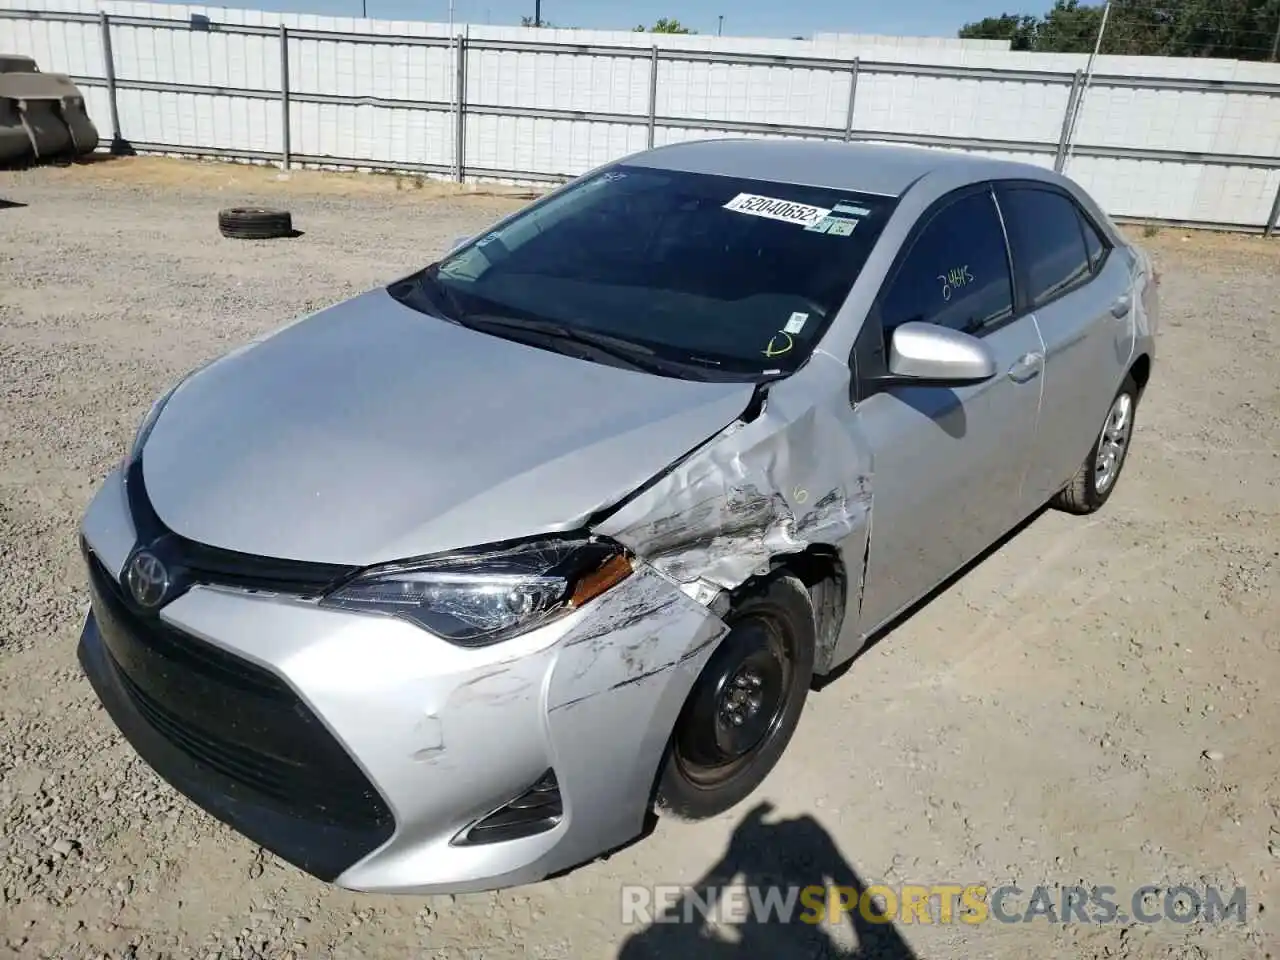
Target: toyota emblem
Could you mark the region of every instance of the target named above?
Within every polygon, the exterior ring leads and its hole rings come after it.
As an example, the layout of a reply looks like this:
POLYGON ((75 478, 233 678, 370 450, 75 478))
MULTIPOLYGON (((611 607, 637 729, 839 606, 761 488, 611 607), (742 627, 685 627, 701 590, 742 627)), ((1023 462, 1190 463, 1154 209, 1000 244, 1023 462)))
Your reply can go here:
POLYGON ((134 599, 141 607, 152 608, 158 606, 164 599, 170 589, 170 575, 163 563, 153 553, 144 550, 136 553, 130 562, 126 574, 126 583, 134 599))

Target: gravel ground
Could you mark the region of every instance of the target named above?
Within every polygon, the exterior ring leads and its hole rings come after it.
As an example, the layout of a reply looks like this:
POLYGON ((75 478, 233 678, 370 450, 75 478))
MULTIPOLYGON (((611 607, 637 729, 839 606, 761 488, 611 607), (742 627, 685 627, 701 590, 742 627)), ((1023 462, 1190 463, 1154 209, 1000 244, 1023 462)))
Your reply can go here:
MULTIPOLYGON (((72 535, 94 487, 122 454, 151 398, 185 370, 293 317, 397 276, 520 202, 507 197, 463 195, 405 178, 298 175, 283 183, 267 171, 142 159, 1 175, 0 202, 0 949, 22 957, 783 957, 824 955, 824 927, 756 925, 701 942, 693 926, 624 923, 621 885, 691 884, 727 856, 729 873, 779 876, 803 885, 853 875, 865 883, 1110 884, 1121 904, 1142 884, 1247 887, 1245 923, 898 924, 861 930, 862 957, 1262 958, 1280 940, 1275 877, 1280 870, 1280 767, 1277 756, 1280 606, 1280 243, 1169 232, 1146 239, 1164 271, 1165 336, 1124 479, 1107 509, 1090 520, 1045 513, 810 700, 796 740, 757 798, 775 806, 761 821, 743 807, 704 825, 660 824, 655 835, 607 860, 535 887, 457 898, 368 897, 330 889, 260 851, 185 802, 138 761, 98 707, 73 658, 87 598, 72 535), (303 237, 264 243, 221 240, 213 223, 217 208, 244 202, 289 203, 303 237)), ((829 937, 849 949, 855 941, 847 924, 829 937)))

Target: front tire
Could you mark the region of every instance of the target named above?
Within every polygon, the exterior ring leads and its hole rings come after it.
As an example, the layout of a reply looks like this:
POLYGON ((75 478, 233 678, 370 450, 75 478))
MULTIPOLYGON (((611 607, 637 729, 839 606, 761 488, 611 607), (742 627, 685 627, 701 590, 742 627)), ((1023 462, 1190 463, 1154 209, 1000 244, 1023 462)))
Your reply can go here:
POLYGON ((801 580, 784 574, 738 600, 725 618, 730 629, 702 671, 677 720, 658 785, 658 808, 686 820, 701 820, 724 813, 752 793, 773 769, 795 731, 813 676, 816 631, 813 605, 801 580))
POLYGON ((1054 497, 1051 503, 1057 509, 1077 515, 1087 515, 1099 510, 1106 502, 1114 491, 1131 445, 1134 417, 1137 408, 1139 392, 1132 375, 1127 375, 1109 410, 1101 431, 1088 456, 1068 485, 1054 497))

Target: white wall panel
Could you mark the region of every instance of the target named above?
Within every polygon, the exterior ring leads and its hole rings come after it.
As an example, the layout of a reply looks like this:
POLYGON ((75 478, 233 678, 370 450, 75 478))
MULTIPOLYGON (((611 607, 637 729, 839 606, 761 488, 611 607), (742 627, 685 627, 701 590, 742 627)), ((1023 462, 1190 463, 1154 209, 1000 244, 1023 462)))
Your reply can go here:
MULTIPOLYGON (((118 93, 118 106, 122 130, 127 139, 143 143, 257 152, 278 152, 281 147, 280 105, 277 101, 203 94, 188 94, 122 89, 118 93)), ((104 139, 110 139, 106 116, 94 118, 104 139)))
POLYGON ((291 151, 301 155, 380 163, 434 164, 448 166, 453 162, 452 130, 447 113, 383 107, 302 103, 290 105, 291 151))
MULTIPOLYGON (((913 136, 1040 143, 1056 149, 1068 101, 1071 74, 1086 67, 1086 55, 1015 53, 994 42, 821 33, 809 41, 734 37, 650 35, 621 31, 536 30, 456 24, 455 33, 472 41, 584 44, 634 48, 639 57, 614 57, 574 50, 470 49, 466 54, 464 164, 469 171, 499 170, 556 176, 573 175, 647 146, 648 125, 491 114, 484 109, 568 111, 648 117, 653 46, 667 55, 658 64, 656 115, 708 124, 697 128, 655 125, 655 144, 730 135, 713 127, 716 121, 845 129, 852 62, 1057 72, 1058 80, 1010 80, 861 69, 857 81, 853 129, 913 136), (848 62, 837 70, 669 59, 679 50, 820 57, 848 62)), ((447 24, 304 15, 127 0, 0 0, 0 11, 59 11, 166 19, 172 26, 112 26, 112 40, 122 134, 128 140, 177 148, 273 153, 282 149, 281 108, 277 98, 130 89, 130 81, 277 92, 280 84, 280 37, 193 30, 191 17, 276 30, 342 31, 387 39, 379 42, 291 37, 288 48, 290 107, 292 153, 371 165, 428 164, 451 169, 458 136, 450 111, 401 107, 304 102, 309 94, 448 105, 452 102, 457 74, 453 49, 405 43, 403 37, 449 37, 447 24)), ((1090 147, 1270 158, 1280 157, 1280 64, 1103 56, 1078 118, 1077 151, 1067 168, 1115 215, 1260 225, 1271 210, 1280 172, 1266 166, 1201 162, 1203 158, 1119 159, 1090 155, 1090 147), (1179 90, 1116 85, 1114 77, 1274 83, 1276 94, 1215 89, 1179 90)), ((0 51, 34 55, 43 70, 88 78, 106 77, 99 24, 48 21, 19 15, 0 18, 0 51)), ((84 84, 86 103, 106 142, 110 140, 109 98, 103 85, 84 84)), ((1054 149, 998 155, 1052 168, 1054 149)))
POLYGON ((1057 144, 1070 90, 1069 84, 1024 83, 962 78, 929 77, 907 74, 863 73, 859 78, 854 120, 855 129, 885 132, 927 134, 969 138, 1026 140, 1057 144))

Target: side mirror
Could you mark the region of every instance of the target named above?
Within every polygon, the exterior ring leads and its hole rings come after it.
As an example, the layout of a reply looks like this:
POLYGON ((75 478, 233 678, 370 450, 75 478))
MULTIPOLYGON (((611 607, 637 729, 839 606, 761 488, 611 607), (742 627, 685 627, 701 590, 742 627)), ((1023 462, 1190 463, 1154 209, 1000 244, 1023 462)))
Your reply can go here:
POLYGON ((995 376, 997 367, 994 355, 983 340, 961 331, 923 322, 907 322, 894 329, 889 349, 888 370, 891 381, 912 385, 961 386, 984 382, 995 376))

